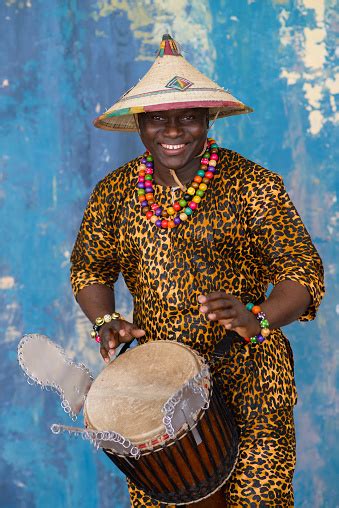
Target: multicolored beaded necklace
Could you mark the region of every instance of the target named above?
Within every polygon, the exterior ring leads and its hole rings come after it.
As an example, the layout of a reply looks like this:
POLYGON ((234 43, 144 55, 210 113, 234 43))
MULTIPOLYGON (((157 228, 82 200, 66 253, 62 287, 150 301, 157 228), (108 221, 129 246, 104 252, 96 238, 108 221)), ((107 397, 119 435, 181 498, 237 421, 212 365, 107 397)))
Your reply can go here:
POLYGON ((219 158, 218 153, 219 148, 214 139, 209 138, 207 141, 207 148, 200 161, 200 168, 196 173, 191 184, 187 189, 182 198, 175 202, 170 206, 165 209, 154 201, 154 160, 150 152, 146 151, 140 162, 139 168, 138 189, 138 197, 142 208, 142 212, 148 220, 155 224, 157 227, 166 229, 174 228, 189 218, 197 208, 209 185, 216 171, 217 162, 219 158))

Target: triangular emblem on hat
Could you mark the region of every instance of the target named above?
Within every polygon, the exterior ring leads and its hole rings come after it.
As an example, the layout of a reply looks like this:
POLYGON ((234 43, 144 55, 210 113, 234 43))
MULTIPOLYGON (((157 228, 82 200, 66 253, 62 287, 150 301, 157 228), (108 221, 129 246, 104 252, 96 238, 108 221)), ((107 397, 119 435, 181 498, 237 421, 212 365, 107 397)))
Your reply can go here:
POLYGON ((193 85, 193 83, 187 79, 182 77, 176 76, 175 76, 164 86, 167 88, 183 91, 193 85))

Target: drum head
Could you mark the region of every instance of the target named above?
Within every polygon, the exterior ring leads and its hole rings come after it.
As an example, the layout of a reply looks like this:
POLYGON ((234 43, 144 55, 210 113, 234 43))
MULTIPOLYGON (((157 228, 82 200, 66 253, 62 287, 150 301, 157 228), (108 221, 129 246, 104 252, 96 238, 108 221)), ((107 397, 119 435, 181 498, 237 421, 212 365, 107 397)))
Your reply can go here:
POLYGON ((135 443, 144 443, 164 434, 163 416, 162 409, 165 402, 191 378, 201 371, 202 361, 198 355, 188 347, 176 342, 168 341, 152 341, 136 347, 128 351, 117 358, 102 371, 93 383, 87 395, 84 409, 88 427, 97 430, 111 430, 120 434, 135 443))

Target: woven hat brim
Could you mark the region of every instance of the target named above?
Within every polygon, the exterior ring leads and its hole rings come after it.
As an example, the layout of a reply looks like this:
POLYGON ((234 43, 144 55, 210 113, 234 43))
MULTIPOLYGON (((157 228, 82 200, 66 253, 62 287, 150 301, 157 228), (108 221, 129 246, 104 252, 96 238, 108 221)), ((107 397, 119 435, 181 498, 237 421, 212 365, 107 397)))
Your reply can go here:
POLYGON ((178 109, 201 108, 205 108, 209 109, 209 114, 210 120, 214 120, 217 114, 218 119, 228 116, 250 113, 253 112, 253 109, 240 102, 232 101, 184 101, 186 102, 165 103, 142 107, 137 107, 119 110, 108 116, 105 114, 99 116, 92 123, 97 127, 106 130, 115 131, 138 132, 138 127, 135 121, 134 115, 141 113, 156 111, 164 111, 178 109))
POLYGON ((134 115, 151 111, 157 111, 192 108, 206 108, 210 110, 210 116, 214 117, 217 111, 220 118, 227 116, 251 112, 252 110, 223 88, 203 74, 181 56, 171 56, 166 55, 158 57, 143 78, 104 113, 94 120, 94 126, 107 130, 130 131, 138 131, 134 115))

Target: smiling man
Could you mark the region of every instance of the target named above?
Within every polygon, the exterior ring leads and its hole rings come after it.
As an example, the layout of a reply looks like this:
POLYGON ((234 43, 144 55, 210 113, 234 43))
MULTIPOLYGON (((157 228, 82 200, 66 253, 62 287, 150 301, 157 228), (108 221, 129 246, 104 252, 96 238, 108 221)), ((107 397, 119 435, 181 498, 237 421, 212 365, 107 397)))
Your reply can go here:
MULTIPOLYGON (((292 480, 295 462, 295 447, 293 409, 296 400, 291 347, 279 327, 297 320, 313 319, 323 293, 322 264, 297 212, 285 191, 281 177, 246 159, 233 151, 219 147, 208 135, 209 121, 226 116, 250 112, 249 108, 194 68, 182 57, 175 42, 167 34, 163 39, 155 64, 138 84, 94 122, 97 127, 110 130, 138 131, 147 151, 108 175, 96 187, 89 201, 72 255, 72 286, 78 302, 93 324, 92 336, 100 345, 100 353, 107 363, 119 344, 137 338, 140 343, 155 340, 177 340, 196 350, 209 361, 217 348, 223 353, 213 372, 222 382, 226 403, 234 412, 240 436, 239 456, 233 474, 219 494, 223 506, 293 507, 292 480), (115 312, 114 285, 121 272, 134 301, 133 323, 125 321, 115 312), (270 283, 274 289, 266 296, 270 283)), ((130 482, 131 506, 160 506, 130 482)), ((216 506, 216 501, 210 501, 209 506, 216 506)))

